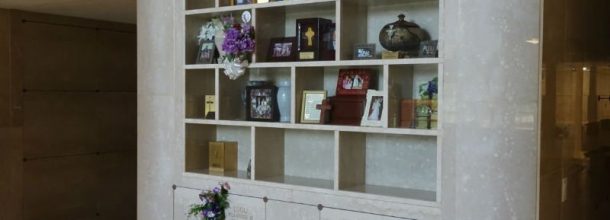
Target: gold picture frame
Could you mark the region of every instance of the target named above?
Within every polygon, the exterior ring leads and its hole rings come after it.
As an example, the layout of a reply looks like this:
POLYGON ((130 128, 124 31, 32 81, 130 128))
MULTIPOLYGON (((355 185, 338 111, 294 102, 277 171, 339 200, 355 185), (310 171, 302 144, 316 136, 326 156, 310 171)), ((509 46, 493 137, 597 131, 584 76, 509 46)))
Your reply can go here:
POLYGON ((317 105, 321 105, 323 100, 326 99, 327 92, 323 90, 304 90, 302 95, 301 114, 300 123, 309 124, 315 124, 320 123, 320 116, 321 110, 317 109, 317 105))

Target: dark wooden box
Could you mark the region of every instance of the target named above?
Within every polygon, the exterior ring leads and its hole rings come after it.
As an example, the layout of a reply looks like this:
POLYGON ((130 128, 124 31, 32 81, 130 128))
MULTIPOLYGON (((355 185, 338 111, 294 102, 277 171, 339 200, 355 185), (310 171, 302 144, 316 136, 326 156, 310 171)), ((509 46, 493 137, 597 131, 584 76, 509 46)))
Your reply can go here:
POLYGON ((334 60, 334 51, 332 47, 332 21, 324 18, 308 18, 304 19, 297 19, 296 24, 297 46, 298 52, 297 56, 298 60, 303 61, 328 60, 334 60))
POLYGON ((334 96, 327 99, 330 103, 331 109, 323 114, 329 114, 329 116, 320 121, 324 124, 343 125, 352 125, 359 126, 363 115, 366 103, 366 96, 334 96))

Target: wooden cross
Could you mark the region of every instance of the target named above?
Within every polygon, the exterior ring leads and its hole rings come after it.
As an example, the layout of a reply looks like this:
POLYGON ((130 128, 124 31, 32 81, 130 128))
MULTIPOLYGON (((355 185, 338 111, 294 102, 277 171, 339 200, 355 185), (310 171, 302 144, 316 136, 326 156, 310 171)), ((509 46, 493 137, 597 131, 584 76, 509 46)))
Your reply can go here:
POLYGON ((308 46, 313 46, 313 37, 315 36, 315 32, 313 31, 312 27, 308 27, 308 29, 306 33, 305 34, 306 38, 307 36, 308 42, 308 46))
POLYGON ((330 110, 332 109, 332 105, 331 105, 329 100, 328 99, 324 99, 322 102, 322 104, 316 105, 316 109, 321 110, 320 113, 320 124, 328 124, 330 120, 330 110))

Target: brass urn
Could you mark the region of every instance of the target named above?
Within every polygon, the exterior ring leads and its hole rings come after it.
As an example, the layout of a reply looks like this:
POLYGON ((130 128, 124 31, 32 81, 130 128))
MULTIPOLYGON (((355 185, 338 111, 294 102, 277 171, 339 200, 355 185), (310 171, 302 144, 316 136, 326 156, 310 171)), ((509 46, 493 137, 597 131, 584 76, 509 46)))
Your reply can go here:
POLYGON ((394 51, 415 52, 419 50, 420 42, 426 40, 427 36, 425 31, 418 25, 412 22, 405 21, 405 15, 401 13, 398 17, 399 19, 398 21, 385 25, 380 32, 379 37, 380 44, 386 49, 390 51, 394 51))

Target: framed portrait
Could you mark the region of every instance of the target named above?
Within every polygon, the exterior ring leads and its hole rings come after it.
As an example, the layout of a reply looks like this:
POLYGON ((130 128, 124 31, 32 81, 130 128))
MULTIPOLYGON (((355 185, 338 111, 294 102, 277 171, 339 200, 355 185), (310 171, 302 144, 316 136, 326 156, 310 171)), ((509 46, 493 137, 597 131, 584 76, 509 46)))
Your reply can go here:
POLYGON ((336 94, 339 96, 346 95, 358 95, 362 96, 366 95, 368 90, 371 83, 371 70, 367 69, 340 69, 339 73, 336 90, 336 94))
POLYGON ((234 3, 234 5, 238 5, 251 4, 256 3, 256 0, 232 0, 234 3))
POLYGON ((376 47, 376 45, 374 44, 358 44, 354 46, 354 59, 375 59, 376 47))
POLYGON ((361 122, 361 126, 382 127, 384 121, 384 104, 385 100, 384 95, 382 91, 372 90, 368 90, 367 95, 367 99, 364 113, 361 122))
POLYGON ((216 55, 216 49, 214 41, 208 40, 206 40, 201 42, 197 55, 196 63, 199 64, 210 64, 214 62, 216 55))
POLYGON ((274 38, 270 40, 270 43, 268 55, 269 61, 277 62, 296 61, 297 46, 296 37, 287 37, 285 38, 274 38))
POLYGON ((326 91, 317 91, 305 90, 303 92, 301 110, 301 118, 300 123, 307 123, 316 124, 320 123, 321 117, 321 109, 318 109, 318 105, 322 105, 323 100, 326 99, 327 94, 326 91))
POLYGON ((265 85, 261 86, 250 86, 246 87, 247 102, 246 109, 246 120, 253 121, 262 121, 275 122, 279 121, 280 116, 279 111, 277 100, 277 96, 278 88, 272 85, 265 85))
POLYGON ((436 40, 432 40, 434 41, 424 41, 420 43, 420 50, 419 57, 431 57, 433 58, 438 57, 438 41, 436 40))

